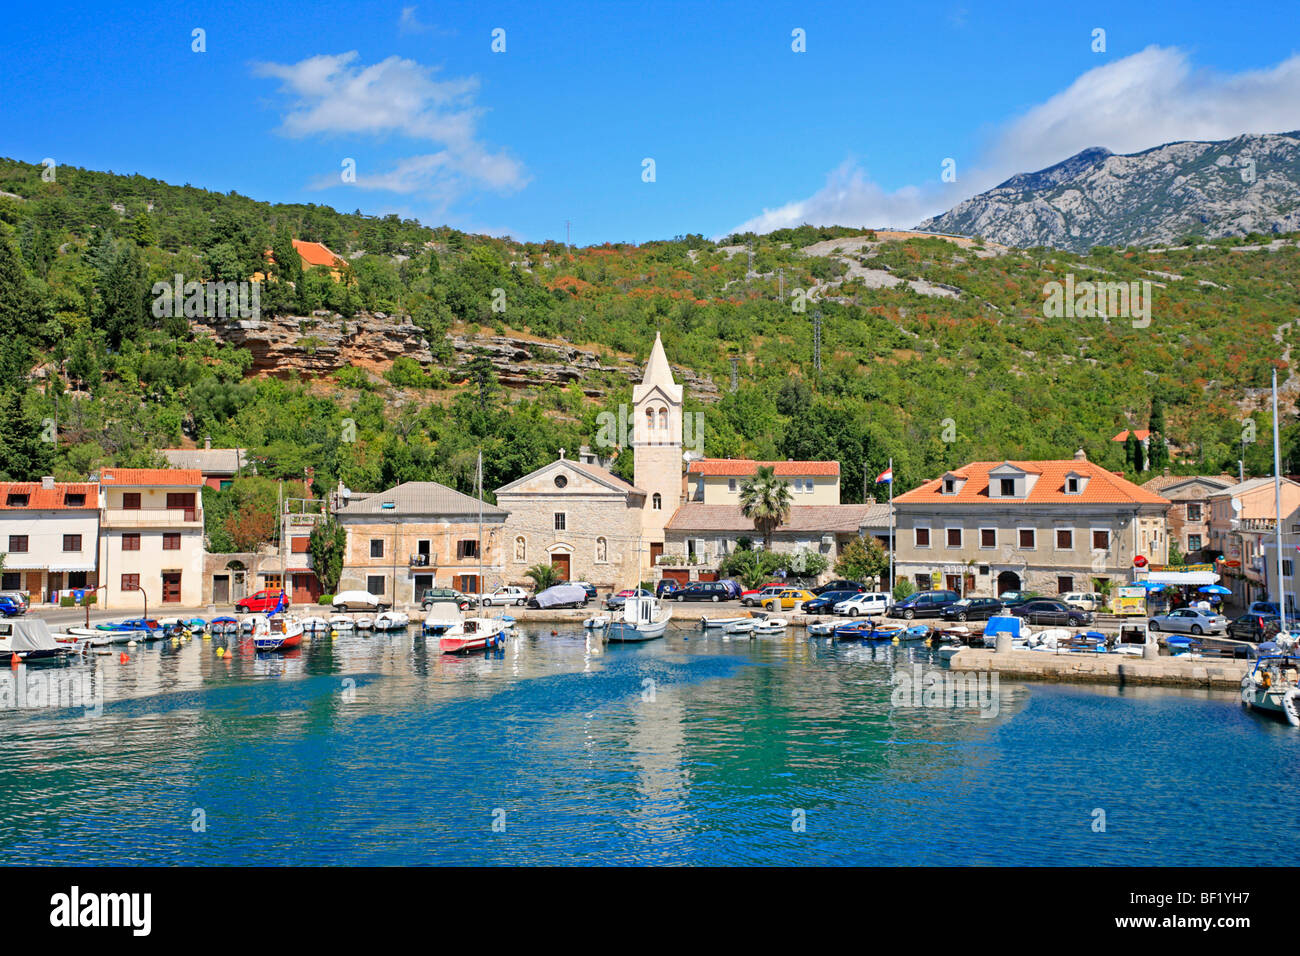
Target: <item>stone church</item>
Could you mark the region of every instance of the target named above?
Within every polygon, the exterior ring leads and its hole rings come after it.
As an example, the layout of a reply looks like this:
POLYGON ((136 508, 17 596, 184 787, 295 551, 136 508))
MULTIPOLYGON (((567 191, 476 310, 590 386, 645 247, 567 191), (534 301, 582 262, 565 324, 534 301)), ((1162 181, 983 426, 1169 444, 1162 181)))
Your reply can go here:
POLYGON ((664 551, 665 527, 683 501, 683 387, 675 382, 660 338, 657 333, 641 384, 634 386, 631 436, 634 470, 632 485, 589 459, 573 460, 561 449, 559 459, 496 490, 497 505, 509 513, 503 527, 504 575, 506 583, 527 584, 526 569, 540 563, 557 565, 565 579, 589 582, 601 590, 630 588, 652 579, 654 562, 664 551))

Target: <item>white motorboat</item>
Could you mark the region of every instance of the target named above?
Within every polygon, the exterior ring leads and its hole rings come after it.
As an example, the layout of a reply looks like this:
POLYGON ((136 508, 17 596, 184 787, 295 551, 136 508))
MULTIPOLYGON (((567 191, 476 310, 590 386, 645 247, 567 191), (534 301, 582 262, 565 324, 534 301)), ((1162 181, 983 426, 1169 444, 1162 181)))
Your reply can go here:
POLYGON ((409 615, 404 612, 390 610, 379 613, 375 616, 373 626, 376 631, 388 631, 404 629, 409 625, 409 615))
POLYGON ((71 636, 93 640, 92 646, 102 646, 98 639, 102 639, 109 644, 126 644, 132 641, 144 640, 146 632, 142 630, 102 630, 96 627, 68 627, 65 632, 71 636))
POLYGON ((352 631, 354 627, 353 619, 345 615, 338 614, 330 617, 329 623, 332 628, 337 631, 352 631))
POLYGON ((611 622, 611 618, 608 614, 603 614, 587 618, 583 622, 584 629, 593 630, 603 629, 611 622))
POLYGON ((439 639, 440 650, 445 654, 469 652, 479 650, 485 650, 504 644, 510 624, 500 618, 476 618, 465 618, 441 635, 439 639))
POLYGON ((671 607, 661 603, 658 599, 648 595, 635 595, 626 599, 621 617, 610 621, 605 630, 607 640, 615 642, 639 642, 661 637, 665 632, 672 613, 671 607))
POLYGON ((256 650, 262 652, 286 651, 301 646, 303 640, 304 630, 302 623, 294 617, 279 615, 271 617, 261 614, 251 614, 245 621, 251 625, 252 639, 256 650))
POLYGON ((735 618, 721 628, 725 634, 748 634, 753 632, 756 621, 751 618, 735 618))
POLYGON ((779 634, 784 632, 788 625, 788 623, 785 619, 777 617, 769 617, 761 620, 755 621, 752 631, 753 636, 762 635, 779 634))
POLYGON ((730 624, 753 620, 748 616, 736 617, 710 618, 706 616, 701 616, 700 621, 701 628, 710 629, 716 628, 725 629, 730 624))
POLYGON ((356 618, 354 624, 355 628, 359 630, 370 630, 374 628, 375 624, 374 618, 368 615, 363 615, 356 618))
POLYGON ((808 623, 806 629, 809 635, 815 637, 821 637, 832 636, 836 628, 841 626, 841 622, 834 620, 828 621, 819 621, 808 623))
POLYGON ((1267 654, 1258 658, 1250 672, 1243 677, 1241 683, 1241 700, 1243 706, 1276 716, 1280 716, 1293 726, 1300 726, 1300 657, 1296 652, 1296 639, 1290 635, 1280 633, 1274 639, 1279 649, 1276 653, 1267 654))
POLYGON ((15 655, 23 662, 58 659, 67 656, 73 648, 57 641, 49 630, 46 621, 40 618, 12 618, 0 621, 0 660, 8 664, 15 655))
POLYGON ((304 618, 301 622, 305 633, 328 633, 331 629, 331 625, 326 619, 316 616, 304 618))

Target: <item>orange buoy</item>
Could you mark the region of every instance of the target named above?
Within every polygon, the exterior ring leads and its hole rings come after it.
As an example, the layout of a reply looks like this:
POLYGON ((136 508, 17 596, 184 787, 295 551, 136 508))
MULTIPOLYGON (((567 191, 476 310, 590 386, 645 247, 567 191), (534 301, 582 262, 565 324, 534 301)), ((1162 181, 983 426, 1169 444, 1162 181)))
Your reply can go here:
POLYGON ((119 660, 121 664, 127 664, 130 660, 130 656, 125 652, 121 652, 119 660))
POLYGON ((557 636, 558 632, 558 631, 553 629, 550 633, 551 633, 551 636, 557 636))
POLYGON ((20 666, 21 662, 21 658, 15 653, 11 655, 10 664, 11 668, 16 668, 20 666))

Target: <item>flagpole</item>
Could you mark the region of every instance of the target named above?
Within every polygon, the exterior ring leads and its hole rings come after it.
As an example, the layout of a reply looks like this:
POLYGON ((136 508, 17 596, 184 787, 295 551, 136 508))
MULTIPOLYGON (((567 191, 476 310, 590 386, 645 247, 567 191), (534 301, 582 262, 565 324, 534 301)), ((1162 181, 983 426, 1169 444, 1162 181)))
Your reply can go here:
POLYGON ((889 486, 889 508, 890 530, 889 575, 889 593, 893 594, 894 582, 894 554, 895 540, 894 517, 892 502, 893 474, 892 471, 892 457, 889 460, 889 471, 890 475, 889 486))
POLYGON ((1276 367, 1274 367, 1272 377, 1273 432, 1274 454, 1275 525, 1277 586, 1276 591, 1279 613, 1280 632, 1286 633, 1285 593, 1283 582, 1282 521, 1280 469, 1280 450, 1276 367))

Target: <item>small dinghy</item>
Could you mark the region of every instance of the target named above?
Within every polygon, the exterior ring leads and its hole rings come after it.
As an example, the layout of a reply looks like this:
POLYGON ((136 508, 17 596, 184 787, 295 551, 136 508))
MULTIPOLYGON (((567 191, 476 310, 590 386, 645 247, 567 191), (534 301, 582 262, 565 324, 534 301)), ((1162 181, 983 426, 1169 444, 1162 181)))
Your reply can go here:
POLYGON ((240 631, 240 624, 238 620, 232 617, 218 617, 209 622, 207 626, 208 633, 214 636, 226 636, 237 635, 240 631))
POLYGON ((333 615, 329 620, 329 624, 334 630, 341 631, 351 631, 355 628, 353 620, 345 615, 333 615))
POLYGON ((725 634, 749 634, 753 632, 755 628, 756 621, 751 618, 737 618, 731 620, 721 628, 725 634))
POLYGON ((583 625, 584 629, 589 630, 604 629, 610 622, 612 618, 608 615, 597 615, 583 620, 583 625))
POLYGON ((388 610, 375 615, 373 626, 376 631, 388 631, 405 629, 409 623, 409 616, 404 612, 388 610))
POLYGON ((375 622, 373 617, 367 615, 363 615, 355 619, 354 625, 357 630, 374 630, 375 622))
POLYGON ((828 621, 818 621, 807 624, 806 628, 809 635, 815 637, 827 637, 833 635, 837 627, 841 626, 838 621, 830 620, 828 621))
POLYGON ((703 615, 700 619, 700 626, 705 629, 726 629, 728 625, 751 620, 749 617, 738 617, 710 618, 703 615))
POLYGON ((323 618, 314 616, 303 619, 301 622, 305 633, 328 633, 331 629, 330 623, 323 618))
POLYGON ((751 633, 755 636, 763 635, 780 634, 784 632, 788 625, 788 623, 785 619, 777 617, 770 617, 761 620, 755 621, 751 633))

